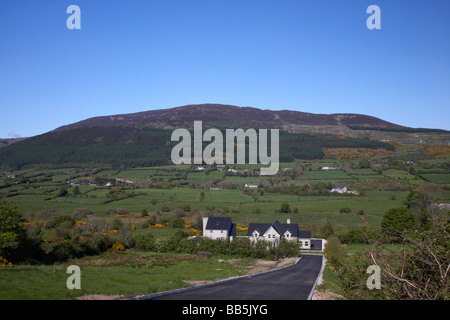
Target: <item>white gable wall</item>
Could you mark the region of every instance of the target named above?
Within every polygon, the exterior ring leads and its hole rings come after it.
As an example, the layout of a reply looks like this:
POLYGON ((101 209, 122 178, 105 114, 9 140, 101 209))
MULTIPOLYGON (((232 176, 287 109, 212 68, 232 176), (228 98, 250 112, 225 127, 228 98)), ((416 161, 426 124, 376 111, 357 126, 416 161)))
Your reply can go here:
POLYGON ((227 230, 219 230, 205 229, 203 236, 206 237, 213 239, 223 239, 228 238, 228 234, 227 230))
POLYGON ((271 242, 277 242, 280 240, 280 236, 278 232, 272 227, 270 227, 263 236, 264 238, 264 240, 271 242))

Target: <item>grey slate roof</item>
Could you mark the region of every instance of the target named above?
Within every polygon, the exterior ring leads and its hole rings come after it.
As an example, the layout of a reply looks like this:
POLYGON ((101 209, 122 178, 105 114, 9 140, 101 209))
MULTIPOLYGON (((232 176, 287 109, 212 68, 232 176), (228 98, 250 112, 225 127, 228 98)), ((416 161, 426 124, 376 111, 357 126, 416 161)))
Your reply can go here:
POLYGON ((311 238, 311 231, 299 231, 299 236, 297 237, 305 239, 307 238, 311 238))
POLYGON ((293 223, 287 224, 289 223, 281 223, 277 221, 273 222, 275 223, 250 223, 248 229, 247 236, 251 237, 253 233, 256 229, 258 231, 260 235, 262 235, 271 227, 272 227, 279 233, 281 237, 284 237, 285 232, 288 231, 290 232, 292 237, 299 237, 299 228, 298 224, 293 223))

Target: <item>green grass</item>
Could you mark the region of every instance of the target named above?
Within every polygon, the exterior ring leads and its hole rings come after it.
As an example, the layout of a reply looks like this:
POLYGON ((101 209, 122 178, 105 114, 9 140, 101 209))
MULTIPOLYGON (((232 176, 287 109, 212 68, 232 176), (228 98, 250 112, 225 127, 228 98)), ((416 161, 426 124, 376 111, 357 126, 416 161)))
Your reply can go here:
POLYGON ((420 176, 427 180, 427 181, 450 184, 450 174, 442 174, 431 173, 427 174, 420 174, 420 176))
POLYGON ((323 181, 332 180, 342 180, 353 179, 353 178, 341 170, 332 170, 324 171, 326 170, 322 170, 318 171, 313 171, 303 172, 312 180, 325 180, 323 181))
POLYGON ((183 280, 216 280, 245 274, 246 268, 242 266, 234 266, 226 262, 220 263, 217 259, 227 257, 211 257, 207 259, 198 258, 188 255, 164 254, 127 251, 119 253, 106 253, 100 256, 92 257, 87 257, 62 264, 47 266, 14 265, 10 268, 0 269, 0 300, 67 300, 86 295, 100 294, 115 295, 128 295, 133 296, 170 290, 190 286, 183 280), (67 290, 66 281, 69 276, 66 272, 68 265, 79 265, 81 272, 81 290, 67 290))
MULTIPOLYGON (((302 165, 309 166, 299 178, 293 179, 289 174, 272 177, 243 177, 235 175, 226 176, 225 180, 236 184, 259 183, 268 179, 276 183, 284 178, 286 185, 293 184, 298 185, 315 183, 321 181, 347 185, 351 188, 352 184, 362 186, 365 192, 361 195, 339 195, 301 196, 266 192, 262 195, 257 191, 257 200, 239 189, 209 190, 205 185, 213 181, 223 180, 223 171, 212 171, 207 174, 202 171, 189 172, 185 181, 190 188, 172 188, 158 189, 149 187, 149 178, 167 185, 178 182, 189 166, 146 167, 121 170, 105 170, 89 177, 97 176, 112 179, 119 177, 136 181, 138 185, 124 186, 119 200, 108 203, 110 187, 80 185, 81 196, 72 197, 73 189, 63 181, 80 172, 76 168, 48 170, 27 169, 17 173, 29 177, 43 177, 43 173, 53 180, 30 183, 16 184, 0 189, 1 194, 15 195, 7 198, 25 214, 40 212, 39 220, 53 219, 56 215, 69 214, 78 208, 86 208, 92 211, 97 218, 110 221, 114 216, 105 216, 106 209, 126 208, 130 213, 140 213, 144 208, 153 216, 164 207, 175 208, 188 204, 192 209, 186 213, 186 219, 194 221, 200 215, 219 215, 217 208, 224 209, 223 216, 230 216, 235 223, 246 225, 252 222, 285 222, 288 217, 292 223, 298 223, 302 230, 312 230, 314 236, 318 233, 320 226, 329 220, 338 234, 342 234, 353 228, 368 224, 373 227, 380 227, 383 215, 388 209, 403 206, 409 191, 382 191, 386 185, 402 188, 407 183, 422 184, 424 180, 404 169, 388 169, 379 174, 371 169, 354 169, 348 174, 341 170, 333 171, 318 170, 323 166, 341 166, 346 164, 327 161, 302 161, 302 165), (298 212, 277 213, 284 201, 298 212), (53 198, 62 186, 68 187, 69 197, 53 198), (353 209, 351 214, 338 212, 344 206, 353 209), (360 209, 364 212, 363 216, 356 214, 360 209), (203 191, 204 197, 200 202, 200 195, 203 191)), ((186 255, 151 254, 129 250, 123 253, 110 253, 49 266, 14 265, 10 268, 0 270, 0 299, 73 299, 78 296, 94 294, 147 294, 188 286, 183 280, 210 280, 243 274, 246 268, 218 262, 216 257, 205 260, 186 255), (68 264, 79 264, 82 269, 82 290, 67 290, 66 285, 68 264)), ((441 166, 445 160, 423 160, 420 176, 427 180, 442 183, 450 183, 448 173, 436 173, 436 166, 441 166)), ((339 281, 331 269, 324 268, 325 287, 339 293, 339 281)), ((158 238, 167 238, 173 236, 176 230, 171 228, 155 228, 150 231, 158 238)), ((363 253, 365 245, 346 245, 350 256, 357 256, 363 253)), ((450 190, 442 190, 439 195, 441 203, 450 201, 450 190)), ((134 234, 149 232, 150 229, 142 229, 142 220, 138 220, 134 234)), ((131 223, 132 218, 123 218, 124 224, 131 223)), ((293 163, 280 166, 291 167, 293 163)), ((248 168, 242 165, 235 168, 248 168)))

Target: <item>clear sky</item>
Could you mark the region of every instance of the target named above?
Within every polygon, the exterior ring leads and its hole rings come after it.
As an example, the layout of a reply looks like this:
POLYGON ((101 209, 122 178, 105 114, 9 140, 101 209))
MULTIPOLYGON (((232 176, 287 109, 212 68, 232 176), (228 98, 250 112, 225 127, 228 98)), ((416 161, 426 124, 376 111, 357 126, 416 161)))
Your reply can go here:
POLYGON ((359 113, 371 115, 405 126, 450 129, 449 113, 450 97, 450 0, 176 0, 1 0, 0 5, 0 138, 33 136, 52 130, 60 126, 96 116, 128 113, 200 103, 217 103, 277 110, 287 109, 315 113, 359 113), (66 25, 68 5, 77 4, 81 10, 81 30, 69 30, 66 25), (368 5, 377 4, 381 10, 381 30, 369 30, 366 25, 368 5))

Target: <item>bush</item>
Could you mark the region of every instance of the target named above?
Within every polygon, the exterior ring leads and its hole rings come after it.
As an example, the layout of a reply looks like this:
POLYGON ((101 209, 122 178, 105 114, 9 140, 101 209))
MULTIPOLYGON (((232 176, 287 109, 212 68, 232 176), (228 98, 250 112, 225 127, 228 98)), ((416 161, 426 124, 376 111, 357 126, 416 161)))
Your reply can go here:
POLYGON ((161 209, 162 212, 170 212, 171 211, 169 207, 167 206, 163 206, 161 209))
POLYGON ((347 264, 347 254, 339 239, 335 236, 331 236, 327 241, 324 251, 325 256, 329 264, 339 272, 337 273, 343 272, 345 267, 347 264))
POLYGON ((78 208, 73 210, 73 216, 74 216, 78 218, 82 218, 87 216, 88 215, 93 214, 93 212, 87 208, 78 208))
POLYGON ((400 236, 402 232, 414 226, 415 220, 413 213, 405 207, 399 207, 388 210, 384 215, 381 223, 381 227, 384 234, 391 238, 391 241, 395 242, 400 241, 400 236))
POLYGON ((185 212, 184 209, 183 209, 179 207, 176 207, 172 209, 172 215, 175 217, 183 217, 185 216, 185 212))
POLYGON ((119 208, 115 209, 115 214, 122 215, 128 214, 129 212, 129 210, 125 208, 119 208))
POLYGON ((75 222, 75 221, 72 217, 65 215, 61 216, 59 216, 49 222, 48 225, 49 228, 56 227, 64 227, 69 228, 74 226, 75 222))
POLYGON ((121 219, 115 218, 111 221, 110 226, 112 230, 118 230, 122 225, 123 227, 123 223, 119 220, 121 219))
POLYGON ((173 228, 184 228, 185 224, 184 220, 180 218, 175 218, 170 221, 170 226, 173 228))
POLYGON ((155 238, 153 234, 149 232, 146 232, 148 233, 133 236, 132 240, 131 241, 135 248, 139 250, 146 251, 155 251, 156 249, 156 243, 155 238))
POLYGON ((83 252, 82 248, 76 245, 71 241, 64 241, 53 244, 52 248, 48 254, 47 258, 51 263, 58 262, 62 262, 71 259, 83 256, 83 252))
POLYGON ((287 203, 282 203, 281 207, 279 212, 282 213, 289 213, 291 212, 290 205, 287 203))
POLYGON ((234 255, 242 257, 251 257, 261 259, 278 259, 288 257, 294 257, 299 256, 299 246, 297 241, 289 241, 282 239, 278 246, 273 246, 273 244, 265 241, 260 241, 253 243, 247 238, 238 238, 231 241, 227 239, 213 239, 201 237, 202 238, 189 238, 180 230, 178 234, 167 240, 162 240, 159 244, 158 251, 163 252, 172 252, 190 254, 195 254, 198 252, 209 252, 213 254, 224 255, 234 255))
POLYGON ((111 208, 107 208, 109 209, 106 209, 104 213, 106 214, 104 215, 114 215, 116 214, 116 210, 111 208))
POLYGON ((381 236, 379 230, 373 228, 369 228, 365 226, 360 227, 362 228, 357 229, 353 229, 349 231, 345 234, 343 235, 339 235, 339 238, 343 243, 348 244, 354 244, 359 243, 366 244, 373 243, 376 241, 380 240, 381 236))

